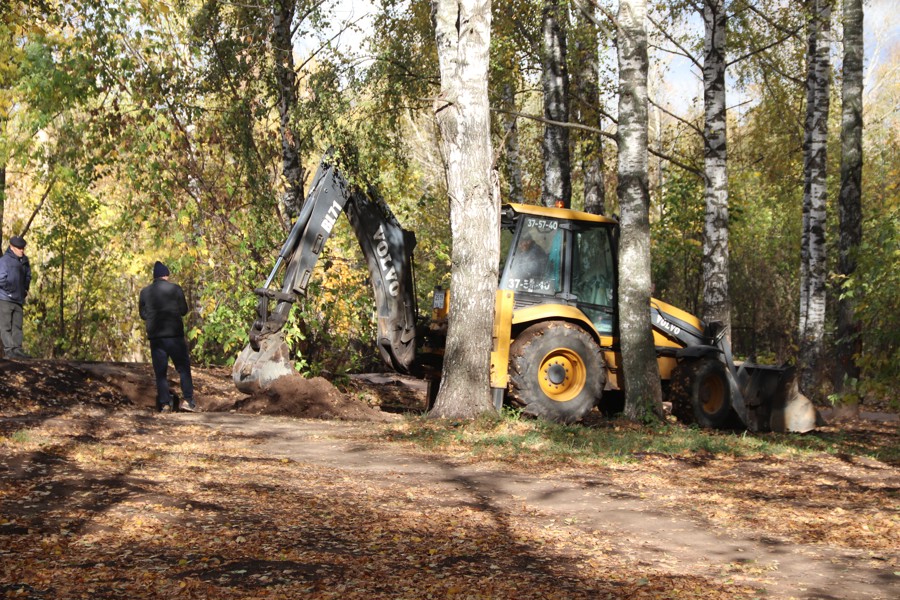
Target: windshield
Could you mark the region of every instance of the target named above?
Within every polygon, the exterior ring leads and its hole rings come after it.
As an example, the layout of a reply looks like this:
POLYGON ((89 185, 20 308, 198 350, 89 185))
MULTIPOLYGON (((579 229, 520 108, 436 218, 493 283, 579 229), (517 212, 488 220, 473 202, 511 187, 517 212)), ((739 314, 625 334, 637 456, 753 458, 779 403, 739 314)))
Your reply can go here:
POLYGON ((563 248, 563 230, 559 228, 559 222, 553 219, 530 217, 523 217, 516 240, 515 250, 510 259, 501 287, 518 292, 528 292, 549 295, 553 295, 561 291, 560 265, 563 248))

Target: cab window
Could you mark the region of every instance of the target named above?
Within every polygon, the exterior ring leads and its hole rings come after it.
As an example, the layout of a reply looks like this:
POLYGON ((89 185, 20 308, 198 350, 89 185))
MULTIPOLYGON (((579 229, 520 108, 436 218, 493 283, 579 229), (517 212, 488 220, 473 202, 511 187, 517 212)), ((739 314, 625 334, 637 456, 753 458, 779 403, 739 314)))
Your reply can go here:
POLYGON ((506 270, 500 287, 517 292, 527 292, 546 295, 555 295, 561 291, 561 260, 564 243, 563 231, 556 220, 526 216, 522 218, 506 270))
POLYGON ((595 306, 612 307, 614 299, 615 265, 613 258, 608 228, 599 227, 575 232, 572 280, 572 289, 577 298, 578 302, 595 306))

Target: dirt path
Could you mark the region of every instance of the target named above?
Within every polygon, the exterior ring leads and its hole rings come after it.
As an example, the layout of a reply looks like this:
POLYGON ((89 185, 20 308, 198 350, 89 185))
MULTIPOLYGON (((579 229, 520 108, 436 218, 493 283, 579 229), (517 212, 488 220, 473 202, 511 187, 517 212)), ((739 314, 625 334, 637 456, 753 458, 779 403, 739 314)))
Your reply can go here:
POLYGON ((243 415, 205 414, 186 418, 221 431, 251 437, 265 454, 306 464, 325 466, 352 473, 352 478, 381 486, 399 486, 409 491, 423 486, 437 491, 442 503, 460 506, 478 506, 498 516, 513 512, 528 514, 540 527, 566 523, 574 532, 603 536, 613 541, 613 551, 656 571, 724 579, 740 575, 742 580, 761 589, 771 598, 802 598, 891 599, 900 597, 900 578, 879 559, 855 550, 838 551, 820 546, 788 544, 762 536, 725 534, 691 518, 656 509, 652 501, 616 486, 601 472, 559 479, 512 473, 487 466, 458 465, 439 458, 408 454, 366 444, 353 437, 358 426, 331 422, 289 421, 270 418, 250 419, 243 415))
POLYGON ((422 409, 425 391, 394 377, 368 377, 341 393, 323 379, 297 383, 283 393, 246 397, 235 392, 228 369, 195 369, 195 385, 205 413, 160 415, 152 411, 155 394, 149 364, 0 361, 0 597, 228 600, 301 598, 347 600, 445 598, 460 600, 729 599, 891 599, 900 597, 900 464, 872 459, 897 443, 897 423, 856 423, 816 438, 819 447, 833 442, 848 450, 796 458, 763 452, 739 457, 703 451, 673 454, 627 450, 628 461, 579 471, 560 462, 525 469, 521 464, 428 452, 403 441, 404 419, 395 413, 422 409))

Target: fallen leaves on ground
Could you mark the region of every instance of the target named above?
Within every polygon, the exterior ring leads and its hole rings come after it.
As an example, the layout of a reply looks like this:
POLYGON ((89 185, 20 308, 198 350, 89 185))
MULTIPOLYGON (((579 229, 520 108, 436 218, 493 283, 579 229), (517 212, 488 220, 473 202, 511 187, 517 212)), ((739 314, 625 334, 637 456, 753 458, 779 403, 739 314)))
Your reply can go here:
POLYGON ((417 486, 375 482, 347 471, 270 457, 255 451, 254 439, 180 422, 177 415, 157 417, 134 411, 112 414, 78 411, 41 422, 24 423, 17 439, 6 437, 0 445, 0 476, 2 483, 0 530, 0 591, 13 598, 547 598, 752 598, 757 592, 737 572, 711 577, 643 564, 602 531, 586 532, 566 521, 547 523, 527 507, 451 499, 425 481, 417 486))

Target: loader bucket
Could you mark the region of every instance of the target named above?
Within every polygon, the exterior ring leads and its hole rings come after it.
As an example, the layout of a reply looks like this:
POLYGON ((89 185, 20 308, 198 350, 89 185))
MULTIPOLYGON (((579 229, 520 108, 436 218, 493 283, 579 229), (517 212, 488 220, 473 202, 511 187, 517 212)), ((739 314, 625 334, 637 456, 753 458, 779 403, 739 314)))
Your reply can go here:
POLYGON ((739 367, 737 381, 744 402, 746 413, 745 423, 749 429, 756 431, 790 432, 803 433, 813 430, 821 419, 811 401, 799 391, 795 368, 791 367, 786 368, 744 363, 739 367))
POLYGON ((282 335, 277 334, 261 338, 258 352, 248 344, 239 355, 233 366, 232 373, 234 383, 238 390, 247 394, 251 394, 266 390, 276 381, 285 377, 292 377, 297 375, 291 362, 289 349, 282 335))

